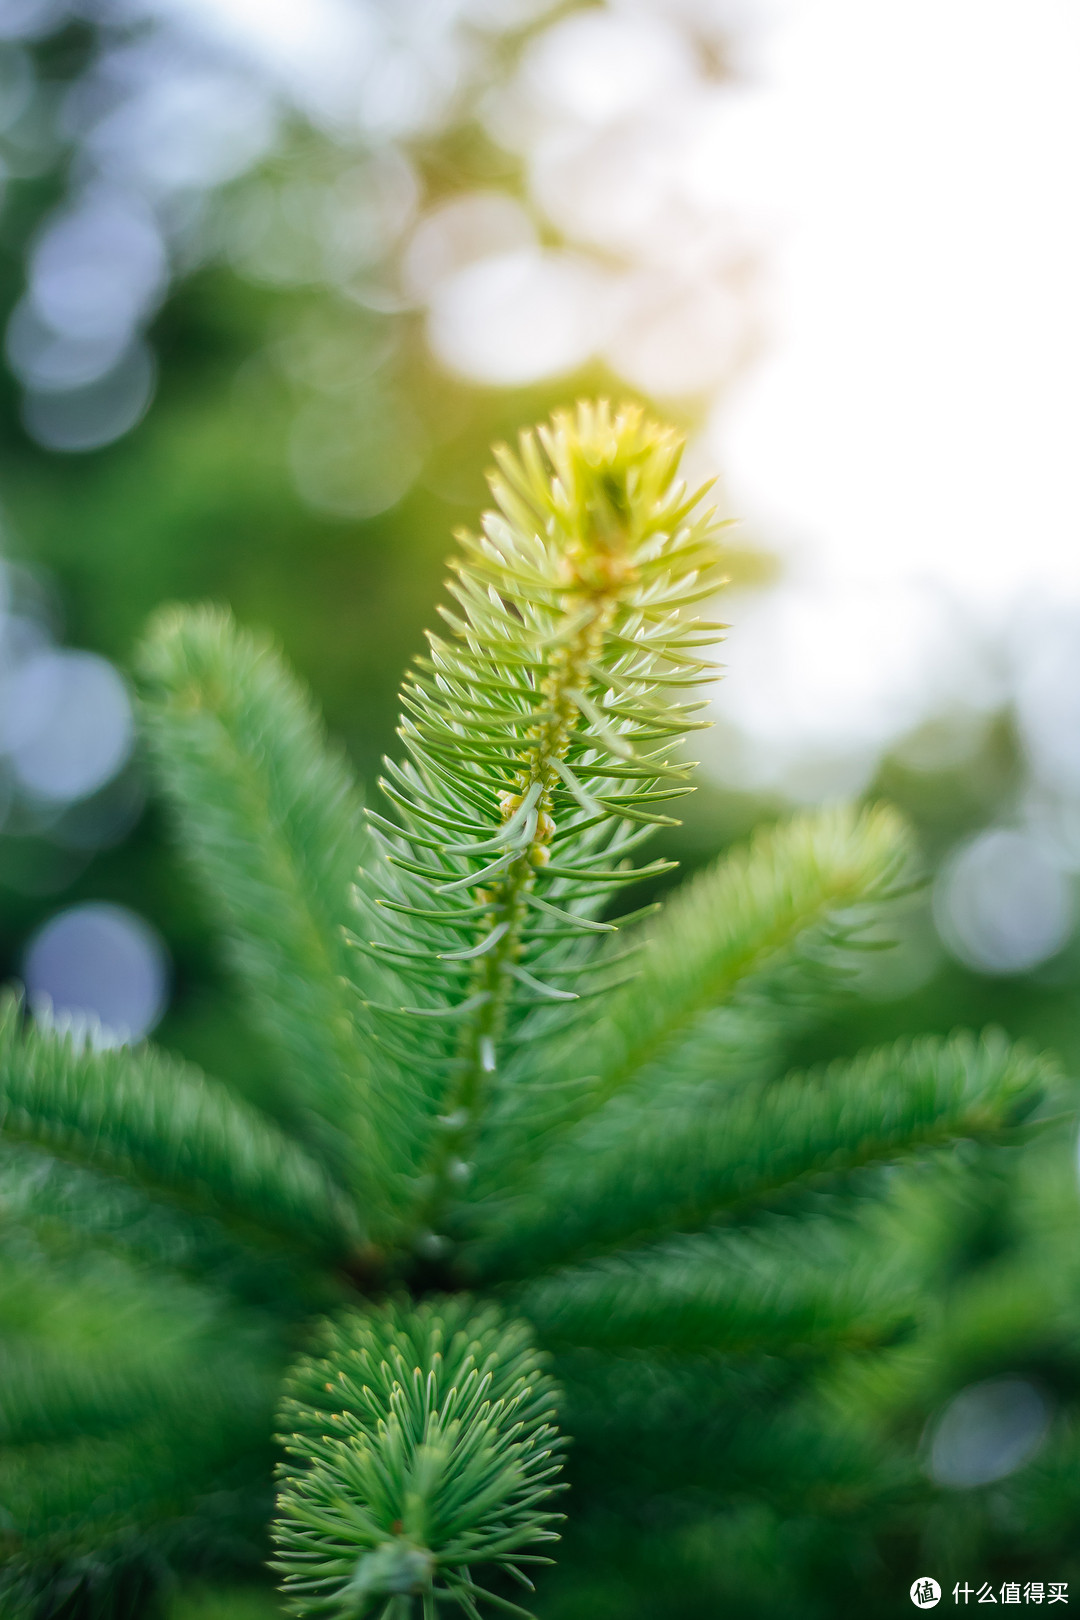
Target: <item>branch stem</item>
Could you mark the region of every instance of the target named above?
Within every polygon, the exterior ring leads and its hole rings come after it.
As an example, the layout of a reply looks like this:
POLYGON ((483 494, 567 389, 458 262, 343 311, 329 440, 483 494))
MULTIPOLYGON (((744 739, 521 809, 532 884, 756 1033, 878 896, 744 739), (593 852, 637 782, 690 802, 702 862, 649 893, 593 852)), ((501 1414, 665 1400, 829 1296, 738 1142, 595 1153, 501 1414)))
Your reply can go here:
POLYGON ((471 1172, 471 1159, 489 1092, 498 1071, 500 1049, 515 981, 512 969, 520 955, 529 911, 528 900, 538 869, 548 864, 550 843, 556 829, 552 814, 552 791, 564 785, 563 764, 580 710, 581 689, 589 683, 618 602, 615 591, 591 591, 583 611, 578 593, 568 594, 563 607, 574 619, 574 631, 556 646, 540 689, 536 720, 527 735, 530 746, 516 781, 517 792, 503 796, 504 824, 514 821, 535 783, 540 786, 533 837, 511 864, 477 891, 477 898, 488 903, 481 922, 482 934, 495 941, 478 956, 468 995, 487 994, 462 1032, 456 1077, 445 1100, 444 1124, 428 1167, 430 1192, 422 1213, 421 1230, 436 1237, 471 1172))

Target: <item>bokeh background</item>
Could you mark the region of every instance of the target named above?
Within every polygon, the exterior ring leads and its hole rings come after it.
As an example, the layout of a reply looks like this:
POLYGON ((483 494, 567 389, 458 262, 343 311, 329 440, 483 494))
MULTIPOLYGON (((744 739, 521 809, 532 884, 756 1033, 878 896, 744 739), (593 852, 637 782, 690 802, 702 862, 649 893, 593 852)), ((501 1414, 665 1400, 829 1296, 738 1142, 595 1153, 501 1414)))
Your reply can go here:
MULTIPOLYGON (((995 1022, 1080 1059, 1077 875, 1080 870, 1080 218, 1080 11, 1060 0, 609 0, 0 0, 0 979, 21 978, 35 1007, 122 1041, 149 1033, 242 1085, 258 1083, 260 1051, 236 1014, 196 898, 171 850, 135 738, 127 667, 143 620, 162 600, 215 598, 276 634, 368 779, 392 745, 398 677, 431 620, 453 527, 477 520, 488 444, 585 391, 640 398, 687 428, 692 478, 711 478, 732 529, 729 664, 685 827, 665 839, 686 870, 794 804, 886 795, 914 818, 929 882, 905 904, 892 950, 869 957, 831 1023, 806 1035, 806 1059, 915 1031, 995 1022)), ((968 1433, 991 1433, 993 1415, 968 1413, 968 1433)), ((958 1452, 942 1440, 944 1484, 958 1452)))

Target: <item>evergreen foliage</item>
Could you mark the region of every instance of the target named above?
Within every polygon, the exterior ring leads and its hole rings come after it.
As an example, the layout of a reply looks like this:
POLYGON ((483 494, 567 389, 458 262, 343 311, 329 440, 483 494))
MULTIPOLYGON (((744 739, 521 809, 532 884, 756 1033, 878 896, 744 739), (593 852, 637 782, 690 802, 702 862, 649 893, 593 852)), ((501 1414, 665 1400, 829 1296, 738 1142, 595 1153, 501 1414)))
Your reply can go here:
POLYGON ((190 613, 166 610, 153 625, 142 652, 145 727, 184 845, 225 936, 230 959, 257 1025, 265 1032, 282 1070, 264 1103, 354 1185, 363 1184, 365 1223, 385 1221, 388 1194, 380 1145, 388 1123, 370 1084, 368 1053, 354 1021, 343 929, 350 919, 348 892, 363 851, 360 797, 344 760, 327 747, 310 701, 282 669, 270 645, 250 633, 236 633, 226 613, 211 609, 190 613))
MULTIPOLYGON (((788 1072, 787 1035, 838 995, 850 951, 911 877, 907 832, 891 810, 822 810, 760 835, 688 885, 654 922, 608 908, 622 886, 669 863, 630 860, 689 782, 680 744, 700 719, 717 626, 692 612, 719 588, 723 556, 717 524, 677 479, 679 439, 632 408, 566 412, 498 457, 494 510, 455 561, 448 636, 433 636, 402 692, 404 761, 386 763, 387 808, 362 822, 356 786, 276 652, 216 609, 168 610, 141 653, 146 732, 181 835, 277 1070, 254 1101, 150 1049, 96 1051, 86 1036, 28 1024, 12 999, 0 1025, 0 1177, 10 1218, 0 1251, 0 1335, 9 1376, 0 1399, 9 1609, 39 1617, 121 1611, 122 1571, 254 1563, 268 1502, 271 1391, 284 1386, 276 1561, 294 1614, 431 1620, 437 1611, 525 1613, 511 1585, 555 1538, 560 1412, 578 1438, 571 1465, 584 1504, 667 1488, 765 1497, 829 1488, 844 1502, 888 1495, 906 1475, 817 1399, 809 1382, 908 1355, 919 1368, 942 1323, 927 1306, 927 1257, 895 1239, 896 1201, 930 1154, 962 1139, 994 1152, 1053 1099, 1053 1067, 995 1036, 910 1041, 805 1072, 788 1072), (28 1301, 4 1277, 45 1268, 28 1301)), ((868 1373, 852 1410, 882 1405, 868 1373)))
POLYGON ((353 1313, 324 1327, 320 1355, 303 1360, 290 1377, 281 1417, 295 1426, 284 1445, 308 1467, 285 1473, 276 1536, 282 1551, 278 1561, 299 1614, 322 1611, 355 1616, 378 1604, 390 1615, 409 1608, 408 1595, 419 1593, 429 1616, 441 1597, 453 1598, 472 1617, 478 1614, 473 1597, 483 1597, 504 1612, 522 1614, 521 1608, 476 1587, 468 1573, 473 1563, 494 1563, 532 1590, 519 1564, 551 1562, 527 1549, 557 1538, 549 1527, 558 1516, 544 1507, 559 1468, 554 1385, 540 1367, 523 1323, 504 1323, 490 1306, 474 1312, 465 1297, 353 1313))
POLYGON ((9 996, 0 1011, 0 1128, 8 1142, 30 1142, 63 1158, 119 1174, 146 1190, 212 1209, 223 1218, 291 1236, 303 1245, 345 1252, 359 1231, 351 1206, 322 1167, 269 1120, 220 1085, 162 1053, 147 1049, 93 1051, 79 1035, 57 1038, 37 1029, 21 1030, 18 1002, 9 996))
POLYGON ((992 1033, 979 1040, 962 1034, 946 1041, 925 1037, 780 1080, 741 1076, 736 1086, 714 1071, 678 1076, 665 1094, 654 1071, 646 1074, 644 1086, 601 1111, 584 1128, 543 1156, 503 1214, 496 1238, 488 1241, 483 1258, 503 1273, 586 1254, 666 1231, 694 1231, 722 1218, 743 1218, 811 1188, 834 1185, 853 1172, 955 1139, 976 1139, 1030 1113, 1047 1088, 1052 1072, 1048 1063, 992 1033))

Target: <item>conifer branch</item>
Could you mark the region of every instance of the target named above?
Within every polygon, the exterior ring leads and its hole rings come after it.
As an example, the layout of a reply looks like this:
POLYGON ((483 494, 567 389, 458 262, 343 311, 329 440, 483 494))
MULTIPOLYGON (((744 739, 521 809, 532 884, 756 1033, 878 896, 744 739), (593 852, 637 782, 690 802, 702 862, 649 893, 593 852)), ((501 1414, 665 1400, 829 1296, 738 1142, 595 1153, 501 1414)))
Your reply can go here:
MULTIPOLYGON (((619 1505, 646 1492, 653 1498, 707 1491, 713 1499, 768 1501, 795 1515, 804 1512, 809 1498, 836 1491, 846 1503, 860 1503, 896 1482, 870 1432, 856 1430, 817 1398, 821 1372, 817 1357, 800 1359, 704 1352, 681 1356, 663 1350, 614 1355, 598 1350, 559 1350, 558 1369, 566 1389, 565 1416, 576 1446, 607 1463, 593 1485, 619 1505), (809 1392, 807 1374, 817 1375, 809 1392)), ((847 1375, 896 1352, 889 1350, 873 1357, 841 1355, 835 1363, 837 1383, 846 1388, 847 1375)))
MULTIPOLYGON (((14 1240, 40 1245, 49 1258, 36 1263, 39 1271, 58 1268, 58 1254, 77 1256, 80 1269, 89 1275, 94 1258, 105 1255, 130 1263, 144 1282, 152 1273, 196 1277, 207 1290, 242 1307, 266 1311, 281 1328, 305 1320, 318 1305, 330 1306, 340 1295, 341 1280, 311 1267, 312 1247, 288 1239, 283 1243, 262 1227, 255 1242, 246 1221, 226 1224, 197 1199, 165 1197, 123 1175, 58 1157, 39 1146, 10 1142, 0 1133, 0 1200, 8 1230, 7 1249, 14 1240)), ((3 1264, 0 1260, 0 1324, 3 1319, 3 1264)))
POLYGON ((218 1216, 254 1235, 264 1231, 327 1254, 345 1256, 362 1241, 359 1219, 348 1198, 309 1155, 263 1115, 189 1066, 149 1048, 94 1051, 73 1037, 23 1025, 18 1000, 8 995, 0 1005, 0 1133, 10 1141, 30 1143, 73 1162, 125 1177, 151 1193, 218 1216))
POLYGON ((63 1442, 145 1426, 170 1413, 178 1423, 204 1396, 211 1377, 217 1398, 247 1409, 271 1410, 275 1382, 280 1376, 280 1349, 263 1333, 252 1333, 249 1315, 225 1305, 210 1291, 174 1273, 151 1273, 114 1255, 70 1243, 38 1244, 8 1226, 0 1253, 0 1448, 63 1442))
POLYGON ((285 1449, 299 1461, 283 1468, 275 1536, 291 1612, 358 1618, 383 1609, 394 1595, 420 1597, 429 1612, 436 1598, 452 1599, 470 1616, 480 1601, 506 1610, 505 1601, 475 1584, 471 1571, 487 1563, 521 1576, 520 1565, 549 1561, 535 1552, 558 1538, 551 1526, 560 1518, 549 1506, 559 1470, 561 1442, 553 1424, 555 1388, 534 1353, 526 1327, 459 1297, 350 1314, 322 1328, 320 1354, 302 1361, 292 1373, 282 1411, 285 1449))
MULTIPOLYGON (((359 1190, 371 1228, 384 1231, 402 1191, 396 1179, 405 1167, 404 1120, 419 1107, 404 1077, 394 1093, 373 1084, 370 1043, 362 1035, 361 993, 349 980, 365 967, 345 944, 344 928, 356 921, 349 890, 367 847, 358 789, 342 756, 330 749, 309 699, 267 640, 236 629, 229 615, 213 608, 164 610, 152 625, 138 658, 144 685, 144 722, 159 772, 208 903, 220 920, 253 1016, 285 1066, 284 1095, 268 1095, 265 1104, 326 1159, 332 1170, 359 1190)), ((382 980, 368 964, 362 993, 377 994, 382 980)))
POLYGON ((208 1384, 213 1379, 217 1401, 234 1408, 238 1402, 256 1406, 263 1422, 271 1411, 281 1368, 273 1362, 196 1358, 187 1366, 153 1364, 144 1356, 132 1355, 130 1343, 117 1342, 108 1355, 90 1359, 60 1352, 48 1343, 6 1348, 0 1356, 0 1444, 7 1447, 105 1437, 143 1426, 171 1411, 176 1422, 205 1398, 208 1384))
POLYGON ((430 651, 406 678, 401 735, 409 756, 404 766, 388 762, 385 789, 401 820, 396 830, 377 818, 372 830, 385 856, 378 873, 387 920, 376 948, 406 976, 414 963, 418 976, 408 1004, 384 1008, 398 1052, 423 1072, 446 1059, 446 1029, 454 1030, 453 1059, 440 1110, 443 1123, 429 1158, 423 1223, 437 1228, 467 1176, 483 1108, 503 1065, 502 1044, 532 1011, 576 1000, 578 991, 548 974, 583 960, 592 948, 593 914, 611 888, 638 876, 625 859, 657 817, 638 806, 683 790, 689 767, 676 759, 678 741, 697 724, 698 703, 660 704, 655 689, 661 680, 699 686, 712 668, 695 655, 698 642, 722 627, 699 624, 689 638, 683 610, 721 584, 715 523, 676 479, 681 441, 628 406, 614 414, 602 404, 556 415, 550 426, 522 436, 519 456, 500 448, 492 486, 498 510, 487 514, 479 538, 464 534, 450 590, 461 612, 444 614, 454 638, 430 637, 430 651))
POLYGON ((240 1382, 216 1389, 210 1376, 203 1379, 202 1398, 148 1422, 104 1436, 90 1435, 55 1444, 14 1446, 0 1452, 0 1499, 20 1535, 16 1551, 0 1577, 0 1595, 6 1620, 9 1610, 3 1575, 13 1582, 25 1577, 31 1591, 48 1582, 49 1572, 91 1557, 99 1568, 111 1558, 120 1561, 133 1543, 194 1568, 209 1549, 246 1545, 254 1555, 265 1516, 263 1486, 270 1462, 265 1386, 240 1382))
POLYGON ((516 1295, 515 1304, 534 1324, 542 1343, 618 1350, 721 1351, 732 1354, 792 1353, 805 1350, 867 1347, 885 1341, 913 1316, 914 1296, 911 1281, 886 1264, 880 1252, 859 1231, 829 1220, 776 1221, 771 1229, 681 1238, 635 1254, 600 1259, 529 1282, 516 1295))
POLYGON ((8 1226, 0 1253, 0 1494, 8 1536, 0 1576, 0 1613, 17 1613, 16 1594, 24 1591, 32 1618, 51 1611, 46 1598, 54 1575, 76 1610, 80 1564, 101 1574, 142 1546, 154 1561, 173 1556, 193 1562, 233 1538, 257 1538, 271 1456, 270 1425, 284 1348, 256 1317, 229 1306, 200 1284, 75 1245, 40 1247, 8 1226))
POLYGON ((519 1082, 505 1089, 483 1151, 478 1184, 489 1195, 504 1185, 521 1187, 522 1168, 552 1146, 562 1132, 637 1080, 647 1094, 650 1074, 658 1091, 666 1087, 664 1065, 699 1025, 701 1018, 801 955, 812 957, 827 945, 847 942, 899 888, 910 860, 910 836, 904 821, 887 806, 861 811, 845 806, 808 813, 755 836, 747 846, 729 853, 675 895, 645 936, 646 944, 633 982, 608 1001, 604 1018, 595 1022, 587 1046, 570 1039, 545 1056, 545 1085, 534 1087, 519 1082))
POLYGON ((967 1034, 902 1042, 787 1079, 735 1086, 714 1082, 626 1091, 555 1147, 517 1203, 501 1209, 493 1225, 498 1236, 474 1250, 473 1260, 488 1272, 517 1274, 624 1243, 646 1241, 665 1231, 693 1231, 725 1213, 743 1212, 809 1185, 820 1185, 852 1171, 962 1139, 999 1137, 1040 1106, 1057 1071, 1052 1063, 990 1031, 980 1039, 967 1034))

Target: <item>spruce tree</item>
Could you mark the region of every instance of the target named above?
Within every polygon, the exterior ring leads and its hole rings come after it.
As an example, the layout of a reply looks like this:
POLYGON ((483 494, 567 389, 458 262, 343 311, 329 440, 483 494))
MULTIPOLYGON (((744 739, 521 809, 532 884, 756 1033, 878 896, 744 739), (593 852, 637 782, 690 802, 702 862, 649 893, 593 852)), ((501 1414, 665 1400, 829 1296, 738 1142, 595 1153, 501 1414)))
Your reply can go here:
POLYGON ((573 1503, 697 1482, 752 1494, 764 1480, 866 1485, 870 1463, 850 1434, 782 1401, 805 1387, 805 1370, 883 1354, 912 1321, 914 1277, 881 1237, 895 1166, 964 1139, 993 1145, 1039 1109, 1053 1080, 1051 1065, 998 1037, 918 1038, 805 1073, 785 1072, 789 1036, 842 985, 850 951, 913 876, 907 830, 888 807, 825 809, 764 831, 682 887, 662 910, 613 905, 623 887, 670 865, 632 859, 690 786, 683 739, 703 724, 718 625, 698 615, 723 583, 722 526, 678 477, 680 438, 633 408, 596 404, 563 413, 496 456, 492 508, 452 561, 451 603, 402 689, 401 758, 386 763, 383 809, 364 812, 351 772, 272 646, 216 608, 164 610, 139 652, 145 735, 191 866, 216 917, 266 1070, 256 1099, 152 1047, 101 1049, 92 1031, 33 1025, 13 994, 0 1021, 0 1173, 7 1220, 0 1258, 0 1502, 4 1511, 6 1614, 144 1614, 169 1571, 256 1566, 271 1516, 274 1564, 293 1614, 390 1620, 531 1613, 535 1569, 549 1561, 573 1503))

